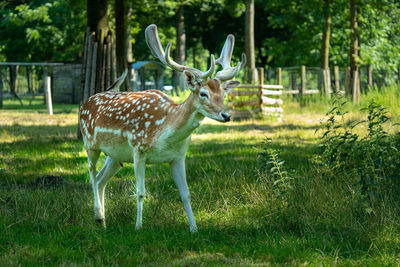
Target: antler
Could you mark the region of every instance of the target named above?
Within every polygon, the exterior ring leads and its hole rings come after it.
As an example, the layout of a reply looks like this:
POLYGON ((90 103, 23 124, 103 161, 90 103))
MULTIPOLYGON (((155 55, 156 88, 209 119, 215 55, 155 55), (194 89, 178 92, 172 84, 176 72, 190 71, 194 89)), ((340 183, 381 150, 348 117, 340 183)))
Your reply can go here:
POLYGON ((221 65, 223 69, 220 71, 216 73, 215 78, 216 78, 222 81, 225 81, 233 78, 246 63, 246 57, 244 53, 242 53, 242 61, 238 63, 235 67, 231 67, 230 64, 234 45, 235 37, 231 34, 229 34, 222 49, 220 57, 217 59, 215 63, 221 65))
POLYGON ((146 28, 145 33, 146 40, 147 44, 151 51, 153 55, 159 59, 162 63, 168 66, 177 71, 182 72, 186 70, 190 72, 199 78, 206 79, 212 75, 215 69, 215 60, 214 55, 211 55, 210 60, 210 67, 205 73, 197 69, 181 65, 171 59, 170 56, 171 43, 168 43, 164 53, 160 40, 158 36, 157 27, 155 24, 151 24, 146 28))

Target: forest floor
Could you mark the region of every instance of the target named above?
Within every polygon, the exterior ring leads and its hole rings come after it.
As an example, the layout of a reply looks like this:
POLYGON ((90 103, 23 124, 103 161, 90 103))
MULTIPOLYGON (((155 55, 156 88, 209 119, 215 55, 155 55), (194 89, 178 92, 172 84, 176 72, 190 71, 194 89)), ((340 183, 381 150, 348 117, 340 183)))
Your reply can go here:
MULTIPOLYGON (((319 154, 321 133, 316 131, 329 106, 302 109, 295 103, 286 105, 283 121, 279 123, 274 119, 219 123, 206 119, 193 135, 186 162, 193 209, 199 230, 196 234, 190 234, 185 212, 167 164, 148 165, 146 172, 146 197, 144 206, 143 229, 135 231, 136 207, 136 194, 132 164, 126 164, 106 188, 106 230, 94 221, 93 198, 87 167, 87 159, 82 142, 77 140, 77 105, 55 105, 55 115, 47 115, 41 100, 36 100, 22 109, 9 99, 0 115, 0 266, 53 266, 100 266, 104 265, 187 266, 210 266, 343 265, 378 266, 400 265, 400 212, 394 203, 385 203, 385 213, 358 213, 357 194, 349 183, 338 177, 331 179, 324 177, 314 165, 319 154), (272 176, 265 172, 266 160, 264 153, 267 147, 276 151, 276 158, 285 174, 299 181, 294 185, 299 186, 290 197, 274 192, 272 176)), ((361 120, 367 114, 359 112, 350 112, 350 120, 361 120)), ((98 163, 98 170, 105 161, 104 154, 98 163)))

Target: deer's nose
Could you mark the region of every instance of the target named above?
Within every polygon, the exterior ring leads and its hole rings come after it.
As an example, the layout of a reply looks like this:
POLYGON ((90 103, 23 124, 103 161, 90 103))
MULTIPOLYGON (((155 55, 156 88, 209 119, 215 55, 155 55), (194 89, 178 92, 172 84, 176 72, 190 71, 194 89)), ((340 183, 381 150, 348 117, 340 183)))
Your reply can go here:
POLYGON ((230 121, 231 117, 231 115, 230 114, 225 112, 221 112, 220 114, 221 116, 224 120, 226 122, 230 121))

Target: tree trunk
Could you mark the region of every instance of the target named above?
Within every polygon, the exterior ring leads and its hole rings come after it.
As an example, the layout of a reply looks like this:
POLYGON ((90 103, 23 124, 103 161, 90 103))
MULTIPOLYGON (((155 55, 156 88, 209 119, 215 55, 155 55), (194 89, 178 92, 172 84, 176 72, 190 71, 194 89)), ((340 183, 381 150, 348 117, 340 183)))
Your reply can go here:
POLYGON ((196 68, 196 49, 195 44, 192 49, 193 64, 193 67, 196 68))
POLYGON ((330 1, 330 0, 325 0, 324 3, 324 7, 323 12, 325 23, 323 31, 322 39, 321 54, 321 68, 324 69, 328 69, 329 67, 329 54, 330 44, 331 24, 330 1))
MULTIPOLYGON (((117 76, 120 76, 128 66, 127 63, 132 61, 132 53, 130 39, 130 25, 129 21, 131 16, 132 10, 132 2, 125 0, 115 0, 115 13, 116 35, 116 50, 117 72, 117 76)), ((128 80, 127 78, 120 88, 121 91, 127 91, 129 87, 128 84, 128 80)))
POLYGON ((325 95, 329 97, 330 95, 331 87, 331 83, 329 67, 329 56, 330 42, 331 24, 330 1, 331 0, 324 0, 323 17, 324 15, 325 25, 323 31, 322 39, 321 52, 321 68, 322 70, 319 77, 323 81, 322 83, 324 87, 323 91, 325 95))
POLYGON ((254 32, 254 0, 246 0, 245 24, 245 51, 247 59, 247 83, 254 83, 258 80, 257 77, 257 71, 255 67, 255 55, 254 32))
POLYGON ((0 108, 4 107, 3 106, 3 79, 2 74, 2 70, 0 67, 0 108))
MULTIPOLYGON (((176 24, 177 22, 176 31, 176 49, 174 55, 175 61, 181 65, 185 65, 185 61, 186 59, 185 55, 186 45, 186 38, 184 18, 184 6, 180 5, 178 8, 176 15, 176 24)), ((185 83, 184 78, 182 73, 174 72, 173 79, 173 83, 175 91, 175 92, 178 96, 179 93, 179 89, 181 91, 185 89, 185 83)))
POLYGON ((26 66, 26 75, 27 81, 28 93, 33 94, 32 83, 30 68, 29 66, 26 66))
POLYGON ((87 0, 87 26, 89 27, 89 31, 98 33, 100 29, 105 35, 108 31, 108 25, 107 4, 107 0, 87 0))
POLYGON ((16 92, 17 92, 18 86, 18 79, 17 79, 19 67, 18 65, 16 66, 10 66, 10 91, 13 96, 20 102, 21 106, 23 106, 23 103, 21 99, 16 92))
POLYGON ((350 30, 351 34, 350 39, 351 39, 350 48, 350 91, 354 101, 358 103, 360 95, 359 76, 359 68, 357 62, 359 52, 358 21, 357 0, 350 0, 350 30))

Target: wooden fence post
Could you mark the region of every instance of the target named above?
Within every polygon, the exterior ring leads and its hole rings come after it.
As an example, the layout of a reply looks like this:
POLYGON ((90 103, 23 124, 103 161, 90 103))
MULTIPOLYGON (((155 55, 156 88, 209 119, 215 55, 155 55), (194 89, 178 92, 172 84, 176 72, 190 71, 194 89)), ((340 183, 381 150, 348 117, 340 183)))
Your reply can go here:
POLYGON ((259 74, 259 102, 260 112, 262 112, 262 87, 264 84, 264 69, 262 68, 258 68, 259 74))
POLYGON ((264 83, 264 68, 258 68, 259 74, 259 83, 261 87, 264 83))
POLYGON ((400 84, 400 64, 398 67, 398 81, 400 84))
POLYGON ((94 95, 96 92, 96 77, 97 71, 96 73, 97 67, 97 42, 93 42, 92 55, 92 63, 91 68, 92 66, 91 72, 90 89, 90 96, 94 95))
POLYGON ((95 73, 94 90, 94 94, 101 92, 102 92, 102 87, 103 87, 101 83, 102 78, 101 71, 102 73, 103 51, 103 44, 104 40, 103 39, 104 33, 100 30, 99 30, 96 35, 96 66, 95 73))
POLYGON ((369 65, 368 68, 368 84, 371 88, 373 85, 373 70, 371 65, 369 65))
POLYGON ((112 68, 111 59, 112 38, 111 32, 112 31, 109 31, 107 36, 106 53, 106 67, 105 84, 105 88, 107 88, 112 84, 111 73, 112 68))
POLYGON ((48 68, 45 68, 44 71, 43 82, 44 80, 44 89, 46 104, 49 115, 53 115, 53 110, 51 92, 51 79, 50 74, 48 68))
POLYGON ((338 66, 334 66, 334 71, 335 87, 335 92, 337 95, 340 91, 340 75, 339 68, 338 66))
POLYGON ((88 33, 88 37, 86 64, 85 63, 83 67, 84 67, 86 68, 85 73, 85 78, 83 86, 82 94, 83 98, 82 97, 82 102, 84 102, 89 98, 90 94, 90 83, 92 71, 91 72, 92 68, 93 48, 92 43, 94 39, 94 34, 92 33, 88 33))
POLYGON ((3 83, 2 74, 2 70, 0 66, 0 108, 3 108, 3 83))
POLYGON ((345 94, 347 95, 351 95, 351 91, 350 87, 351 89, 350 80, 350 67, 346 67, 345 80, 345 94))
POLYGON ((351 86, 351 90, 353 98, 353 102, 359 102, 360 100, 360 85, 359 74, 359 70, 355 70, 354 72, 353 70, 353 77, 351 86))
MULTIPOLYGON (((280 85, 282 84, 282 68, 278 67, 277 70, 277 84, 280 85)), ((399 66, 399 70, 400 72, 400 68, 399 66)), ((399 77, 400 79, 400 76, 399 77)))
POLYGON ((302 65, 301 68, 301 89, 299 93, 300 93, 300 97, 301 96, 305 95, 306 91, 306 66, 302 65))
POLYGON ((329 68, 325 69, 321 69, 323 80, 324 93, 326 97, 330 98, 331 89, 331 85, 330 70, 329 68))

